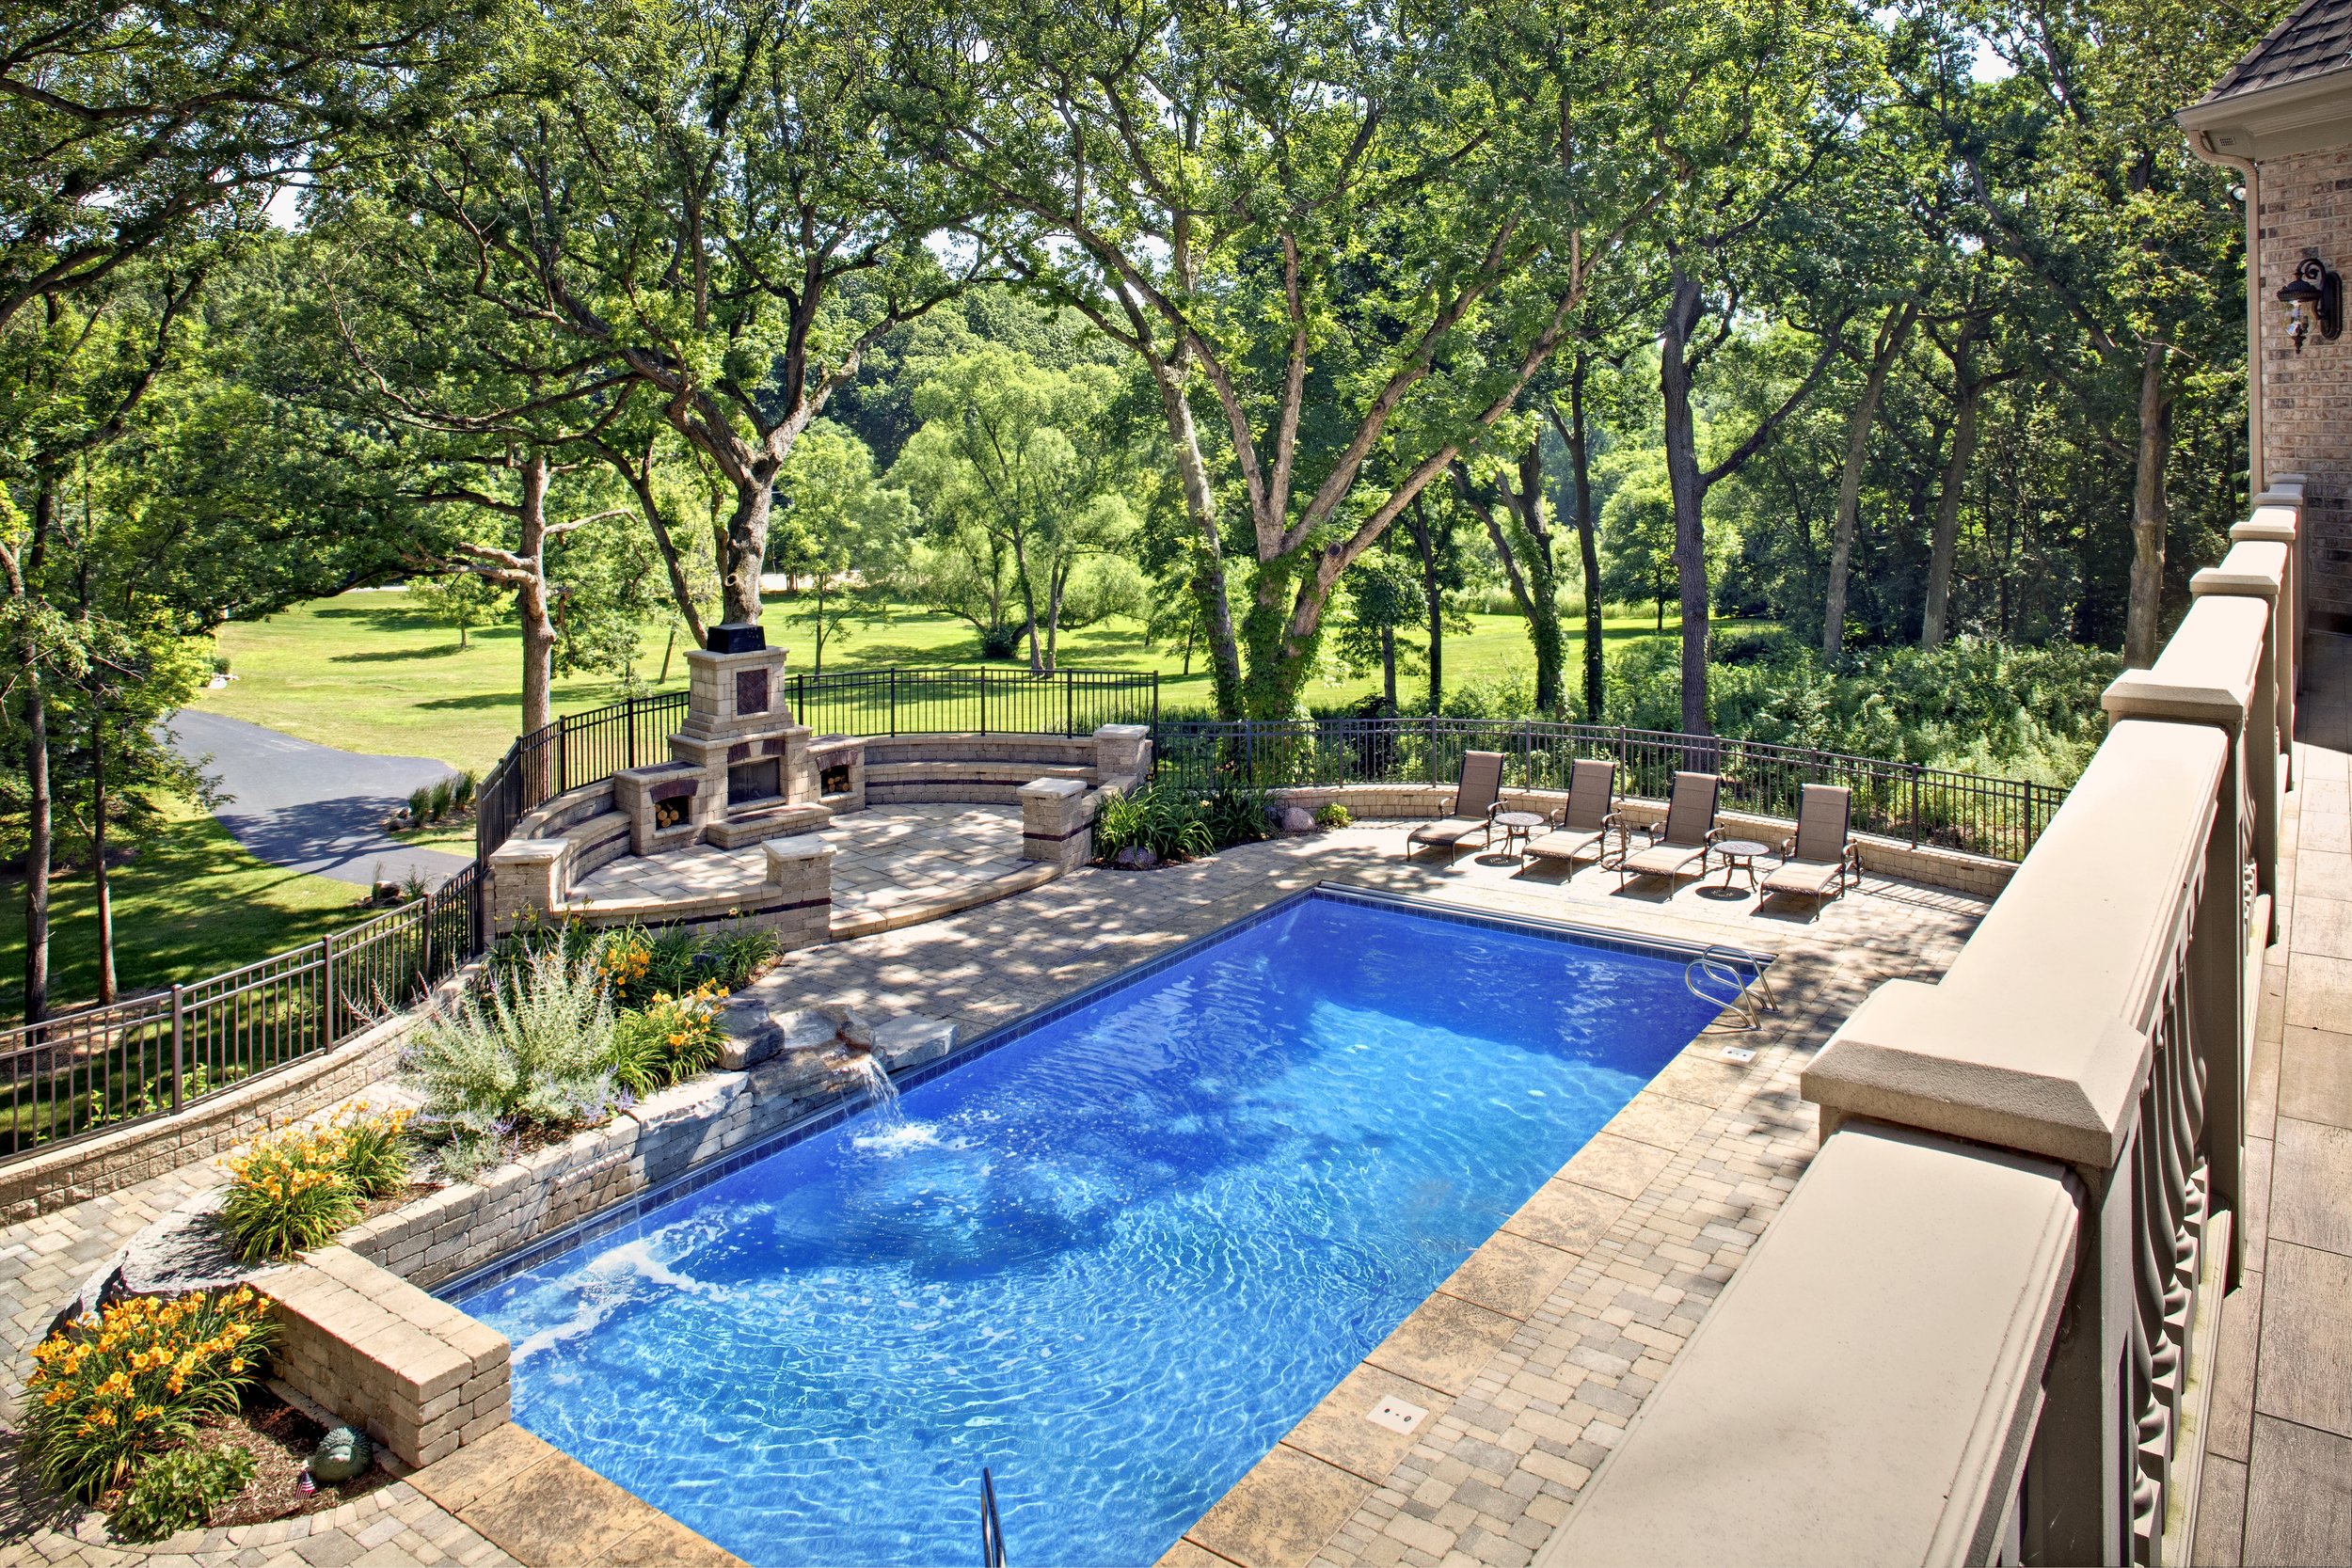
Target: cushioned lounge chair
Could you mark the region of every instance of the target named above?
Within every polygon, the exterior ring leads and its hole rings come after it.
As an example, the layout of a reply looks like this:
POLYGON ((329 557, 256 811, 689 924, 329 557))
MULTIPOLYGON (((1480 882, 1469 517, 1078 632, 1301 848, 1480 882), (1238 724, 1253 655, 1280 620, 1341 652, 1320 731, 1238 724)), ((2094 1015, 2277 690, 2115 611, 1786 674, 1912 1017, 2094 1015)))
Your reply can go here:
POLYGON ((1704 876, 1710 848, 1723 832, 1714 825, 1722 780, 1712 773, 1676 772, 1666 816, 1661 827, 1650 831, 1649 845, 1638 853, 1622 854, 1617 863, 1621 889, 1638 876, 1661 876, 1675 879, 1692 872, 1704 876))
POLYGON ((1589 855, 1606 865, 1608 859, 1607 840, 1612 832, 1622 833, 1622 825, 1614 810, 1615 762, 1604 760, 1579 760, 1572 765, 1568 802, 1562 808, 1551 830, 1526 846, 1526 854, 1537 859, 1565 862, 1572 872, 1576 862, 1589 855))
POLYGON ((1809 784, 1802 786, 1797 833, 1782 846, 1783 863, 1765 879, 1761 890, 1768 895, 1778 893, 1811 897, 1815 918, 1826 898, 1841 895, 1850 879, 1859 885, 1858 849, 1851 835, 1851 792, 1847 787, 1809 784))
POLYGON ((1500 805, 1502 753, 1472 751, 1464 752, 1456 793, 1446 818, 1420 826, 1408 835, 1406 853, 1408 858, 1420 846, 1445 847, 1451 857, 1468 837, 1477 833, 1491 842, 1492 818, 1500 805))

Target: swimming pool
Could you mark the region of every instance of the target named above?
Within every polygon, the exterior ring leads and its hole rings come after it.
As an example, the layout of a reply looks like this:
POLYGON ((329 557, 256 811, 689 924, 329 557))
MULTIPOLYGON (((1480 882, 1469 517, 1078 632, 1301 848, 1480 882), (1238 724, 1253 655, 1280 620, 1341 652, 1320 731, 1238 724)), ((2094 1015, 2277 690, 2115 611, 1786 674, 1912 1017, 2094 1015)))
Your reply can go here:
POLYGON ((976 1545, 980 1468, 992 1467, 1011 1554, 1035 1565, 1151 1562, 1716 1015, 1683 987, 1684 952, 1417 909, 1398 900, 1317 891, 1240 923, 1013 1031, 904 1091, 901 1124, 860 1114, 507 1276, 455 1286, 452 1299, 513 1339, 516 1420, 754 1564, 898 1564, 965 1560, 976 1545))

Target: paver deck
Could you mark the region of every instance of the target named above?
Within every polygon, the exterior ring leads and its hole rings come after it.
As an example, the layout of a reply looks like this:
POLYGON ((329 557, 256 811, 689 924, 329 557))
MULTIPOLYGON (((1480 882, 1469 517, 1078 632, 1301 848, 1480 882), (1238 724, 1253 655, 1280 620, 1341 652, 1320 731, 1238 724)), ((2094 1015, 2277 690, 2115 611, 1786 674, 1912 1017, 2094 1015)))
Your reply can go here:
POLYGON ((2352 756, 2352 637, 2313 636, 2299 712, 2295 774, 2281 832, 2280 939, 2267 955, 2249 1087, 2244 1282, 2224 1300, 2194 1560, 2216 1567, 2352 1563, 2352 812, 2347 811, 2347 758, 2352 756))
MULTIPOLYGON (((1330 879, 1690 940, 1728 942, 1775 952, 1781 1012, 1735 1043, 1756 1050, 1745 1065, 1721 1058, 1722 1037, 1704 1036, 1509 1226, 1496 1255, 1464 1270, 1270 1455, 1218 1517, 1197 1526, 1187 1551, 1249 1562, 1521 1562, 1554 1524, 1784 1198, 1813 1150, 1814 1118, 1797 1093, 1797 1073, 1838 1021, 1881 979, 1939 974, 1981 912, 1980 900, 1872 877, 1810 922, 1804 906, 1652 880, 1617 892, 1615 876, 1587 868, 1568 879, 1484 852, 1404 858, 1404 824, 1370 824, 1333 833, 1240 847, 1195 863, 1144 872, 1089 870, 959 915, 792 954, 760 987, 787 997, 954 1017, 969 1031, 998 1024, 1314 881, 1330 879), (1365 1444, 1353 1402, 1408 1387, 1432 1414, 1408 1442, 1365 1444)), ((215 1175, 200 1165, 0 1231, 0 1391, 11 1407, 29 1347, 82 1277, 141 1225, 215 1175)), ((223 1530, 165 1543, 172 1565, 508 1562, 513 1558, 405 1481, 307 1522, 298 1540, 223 1530)), ((0 1524, 0 1562, 101 1564, 149 1560, 152 1554, 105 1544, 92 1522, 36 1517, 13 1486, 0 1524)), ((909 847, 867 840, 878 864, 903 864, 909 847)), ((991 808, 885 808, 891 816, 955 816, 991 808)))
MULTIPOLYGON (((988 884, 1023 877, 1038 867, 1022 857, 1022 814, 1017 807, 970 804, 898 804, 873 807, 840 817, 818 835, 834 847, 833 894, 835 926, 977 894, 988 884)), ((574 887, 575 897, 699 897, 759 881, 765 874, 764 848, 755 844, 733 850, 703 846, 650 857, 626 857, 598 870, 574 887)))

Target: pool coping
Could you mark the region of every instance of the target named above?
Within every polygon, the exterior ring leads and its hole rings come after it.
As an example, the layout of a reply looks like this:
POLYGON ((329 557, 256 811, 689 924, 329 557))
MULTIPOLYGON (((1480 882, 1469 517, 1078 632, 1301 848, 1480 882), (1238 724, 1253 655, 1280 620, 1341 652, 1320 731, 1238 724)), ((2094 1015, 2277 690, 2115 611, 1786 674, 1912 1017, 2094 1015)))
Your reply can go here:
MULTIPOLYGON (((1667 937, 1644 937, 1541 916, 1491 913, 1444 902, 1327 879, 1305 886, 1232 921, 1130 965, 960 1044, 944 1055, 890 1075, 901 1093, 1012 1043, 1136 982, 1158 974, 1316 898, 1396 911, 1450 923, 1484 927, 1602 950, 1692 960, 1704 956, 1724 957, 1767 974, 1777 955, 1723 944, 1706 944, 1667 937)), ((720 1158, 691 1167, 436 1284, 428 1293, 463 1310, 462 1298, 494 1287, 553 1257, 639 1224, 646 1215, 831 1129, 871 1107, 862 1101, 834 1103, 720 1158)))

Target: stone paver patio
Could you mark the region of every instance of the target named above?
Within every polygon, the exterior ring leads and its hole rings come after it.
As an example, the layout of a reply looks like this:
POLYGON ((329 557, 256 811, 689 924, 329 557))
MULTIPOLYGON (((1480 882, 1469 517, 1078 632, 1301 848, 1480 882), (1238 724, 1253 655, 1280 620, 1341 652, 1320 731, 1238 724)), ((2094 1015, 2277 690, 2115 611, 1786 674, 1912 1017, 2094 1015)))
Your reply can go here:
MULTIPOLYGON (((1370 824, 1330 834, 1246 847, 1192 864, 1128 874, 1092 869, 947 918, 797 953, 758 985, 781 1001, 842 1001, 955 1018, 969 1032, 1003 1022, 1316 880, 1327 879, 1643 932, 1772 950, 1782 1012, 1731 1042, 1756 1051, 1745 1065, 1719 1054, 1728 1037, 1704 1036, 1292 1435, 1177 1550, 1203 1562, 1525 1562, 1772 1215, 1813 1150, 1813 1117, 1797 1096, 1797 1073, 1838 1021, 1882 978, 1939 974, 1981 911, 1979 899, 1873 878, 1808 923, 1805 911, 1689 883, 1616 889, 1616 877, 1588 868, 1566 879, 1481 852, 1405 860, 1403 824, 1370 824), (1410 1440, 1367 1448, 1357 1403, 1403 1389, 1432 1413, 1410 1440)), ((107 1544, 91 1521, 37 1517, 18 1496, 0 1518, 0 1562, 310 1563, 492 1562, 516 1560, 404 1481, 350 1506, 296 1522, 174 1538, 160 1554, 107 1544)), ((202 1164, 0 1231, 0 1330, 11 1406, 29 1347, 84 1276, 143 1224, 215 1176, 202 1164)), ((896 807, 871 813, 854 842, 868 872, 913 863, 929 879, 954 879, 990 824, 1017 857, 1018 817, 1009 808, 896 807)))
MULTIPOLYGON (((1022 816, 1018 807, 971 804, 892 804, 846 815, 818 835, 834 847, 833 893, 834 925, 890 917, 940 902, 968 903, 996 883, 1033 878, 1039 867, 1022 857, 1022 816)), ((696 897, 757 883, 765 873, 764 849, 755 844, 731 851, 707 845, 646 858, 626 857, 600 869, 575 886, 574 897, 696 897)))

